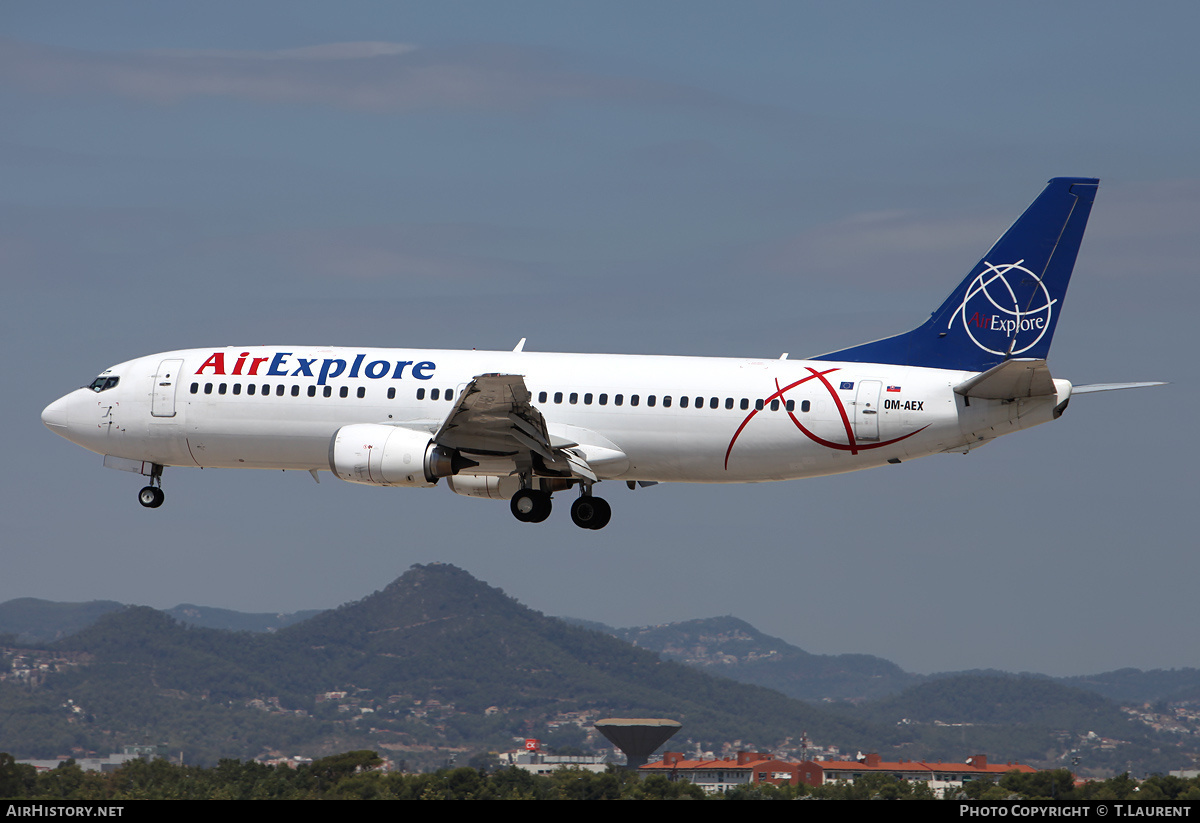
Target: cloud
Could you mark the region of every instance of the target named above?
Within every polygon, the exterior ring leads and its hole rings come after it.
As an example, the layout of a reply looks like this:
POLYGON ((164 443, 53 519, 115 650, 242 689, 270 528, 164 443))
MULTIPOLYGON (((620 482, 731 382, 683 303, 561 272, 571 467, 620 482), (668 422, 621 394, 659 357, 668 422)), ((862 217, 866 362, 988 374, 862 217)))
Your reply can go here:
POLYGON ((604 100, 651 104, 730 105, 716 95, 688 87, 599 74, 571 69, 560 54, 544 49, 490 45, 427 48, 403 43, 375 42, 334 43, 271 51, 171 50, 106 53, 62 48, 11 40, 0 40, 0 83, 38 93, 109 95, 158 104, 175 103, 195 97, 222 97, 271 103, 328 105, 356 110, 400 112, 438 108, 521 111, 567 100, 604 100))
POLYGON ((1182 178, 1127 185, 1101 186, 1089 225, 1084 247, 1099 273, 1114 277, 1172 276, 1194 282, 1196 247, 1196 216, 1200 211, 1200 180, 1182 178))
POLYGON ((905 290, 913 285, 912 278, 902 277, 904 273, 932 270, 934 284, 939 282, 937 273, 945 271, 966 273, 1006 227, 1003 221, 985 216, 951 216, 909 211, 888 211, 857 214, 836 222, 816 227, 764 246, 751 253, 752 266, 786 277, 802 272, 825 281, 830 277, 849 278, 860 285, 905 290))
MULTIPOLYGON (((1018 216, 1019 212, 979 211, 964 213, 924 210, 897 210, 855 214, 835 222, 809 228, 750 250, 748 266, 777 275, 789 276, 802 272, 820 279, 843 278, 857 285, 903 292, 922 283, 922 272, 928 272, 928 284, 953 284, 971 268, 1018 216)), ((1108 277, 1143 276, 1176 276, 1194 270, 1196 213, 1200 212, 1200 180, 1175 179, 1146 184, 1101 186, 1085 235, 1080 260, 1090 274, 1108 277)))
POLYGON ((537 279, 541 269, 537 265, 509 259, 490 250, 504 235, 499 230, 469 225, 388 225, 382 226, 271 232, 252 239, 251 244, 263 253, 283 263, 284 267, 306 276, 341 281, 394 282, 408 284, 441 285, 448 289, 481 288, 494 284, 508 288, 529 288, 537 279))

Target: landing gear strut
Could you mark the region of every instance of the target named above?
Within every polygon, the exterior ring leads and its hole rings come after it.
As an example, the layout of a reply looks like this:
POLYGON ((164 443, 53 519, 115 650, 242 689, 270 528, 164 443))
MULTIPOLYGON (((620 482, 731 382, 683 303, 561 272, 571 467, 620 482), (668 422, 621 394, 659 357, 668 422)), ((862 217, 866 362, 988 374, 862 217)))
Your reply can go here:
POLYGON ((158 508, 164 503, 165 495, 161 488, 161 478, 163 466, 154 463, 151 471, 150 484, 142 488, 137 495, 141 506, 149 508, 158 508))

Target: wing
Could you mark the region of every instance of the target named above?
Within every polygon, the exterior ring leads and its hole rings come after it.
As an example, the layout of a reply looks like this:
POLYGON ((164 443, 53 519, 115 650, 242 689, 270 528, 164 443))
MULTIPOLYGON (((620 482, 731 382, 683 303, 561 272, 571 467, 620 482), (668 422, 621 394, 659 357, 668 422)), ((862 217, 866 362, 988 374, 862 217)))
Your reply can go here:
POLYGON ((598 479, 584 459, 568 450, 579 444, 550 435, 543 415, 532 403, 532 396, 520 375, 486 374, 475 377, 461 393, 455 405, 434 436, 436 445, 455 450, 478 464, 482 473, 495 474, 532 472, 542 476, 578 477, 593 481, 598 479))

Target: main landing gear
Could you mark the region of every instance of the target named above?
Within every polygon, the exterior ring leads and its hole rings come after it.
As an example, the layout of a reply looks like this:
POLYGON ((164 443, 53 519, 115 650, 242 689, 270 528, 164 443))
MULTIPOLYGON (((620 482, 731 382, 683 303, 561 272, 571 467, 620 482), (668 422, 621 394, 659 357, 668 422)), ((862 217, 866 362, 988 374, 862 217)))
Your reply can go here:
POLYGON ((150 508, 158 508, 164 503, 165 495, 161 488, 161 478, 163 466, 154 463, 151 471, 150 484, 142 488, 138 494, 138 500, 143 507, 150 508))
MULTIPOLYGON (((552 511, 551 492, 540 489, 523 488, 511 497, 510 508, 515 518, 522 522, 539 523, 547 519, 552 511)), ((572 521, 581 528, 595 530, 603 529, 611 520, 611 507, 604 499, 592 496, 589 486, 583 489, 580 497, 575 500, 570 509, 572 521)))
POLYGON ((571 516, 574 523, 581 528, 596 530, 604 528, 608 523, 611 517, 611 507, 603 498, 595 497, 589 494, 581 496, 575 500, 571 507, 571 516))
POLYGON ((551 493, 542 490, 525 488, 517 492, 511 500, 510 507, 513 514, 518 520, 523 522, 540 523, 547 519, 552 510, 551 493))

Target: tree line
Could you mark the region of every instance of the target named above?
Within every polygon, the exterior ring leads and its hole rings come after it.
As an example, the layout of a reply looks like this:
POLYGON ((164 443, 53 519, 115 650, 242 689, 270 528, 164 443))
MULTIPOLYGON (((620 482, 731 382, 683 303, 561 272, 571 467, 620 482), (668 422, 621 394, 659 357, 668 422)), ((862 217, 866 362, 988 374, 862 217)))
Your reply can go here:
MULTIPOLYGON (((71 759, 40 775, 32 766, 18 763, 8 753, 0 753, 0 799, 119 801, 139 799, 412 799, 610 800, 631 799, 796 799, 802 797, 835 800, 899 799, 928 800, 938 799, 926 783, 903 781, 892 775, 868 775, 851 784, 840 782, 817 787, 761 784, 740 786, 718 795, 708 795, 698 786, 661 775, 644 776, 614 767, 603 773, 564 768, 544 777, 519 769, 449 768, 426 774, 385 773, 379 770, 384 761, 374 751, 362 750, 330 756, 293 768, 225 758, 212 768, 172 764, 164 759, 131 761, 109 773, 85 772, 71 759)), ((946 797, 951 800, 1200 800, 1200 780, 1157 775, 1139 783, 1126 775, 1076 786, 1070 770, 1062 769, 1028 774, 1010 772, 995 783, 985 780, 973 781, 946 797)))

